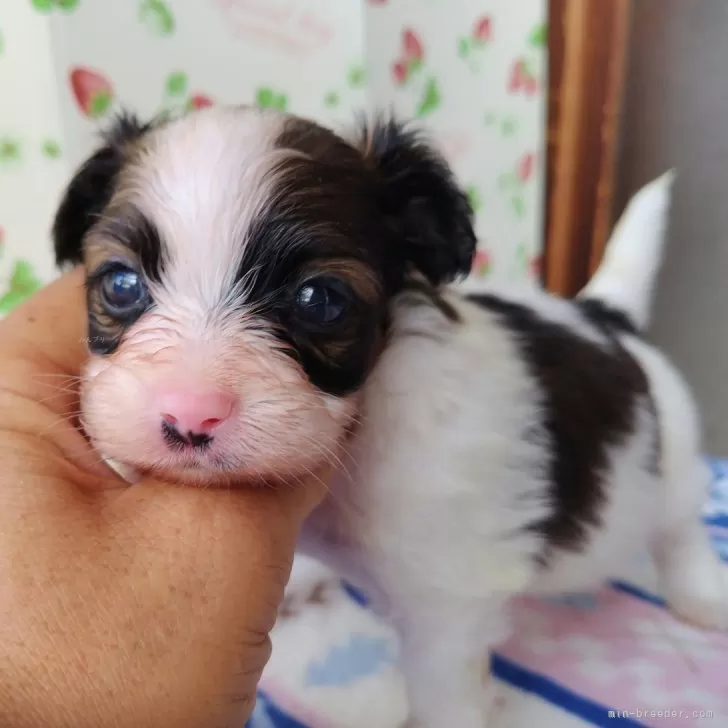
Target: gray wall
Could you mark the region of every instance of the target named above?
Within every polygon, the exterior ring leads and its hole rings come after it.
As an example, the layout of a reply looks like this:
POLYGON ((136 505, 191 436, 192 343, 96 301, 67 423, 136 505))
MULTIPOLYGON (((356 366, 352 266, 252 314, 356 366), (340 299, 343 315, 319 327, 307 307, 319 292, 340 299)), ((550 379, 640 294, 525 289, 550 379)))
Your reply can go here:
POLYGON ((640 186, 669 167, 676 167, 679 175, 675 186, 667 253, 659 284, 651 338, 668 352, 693 385, 702 409, 709 453, 728 457, 728 0, 636 0, 621 151, 617 214, 622 210, 627 198, 640 186))

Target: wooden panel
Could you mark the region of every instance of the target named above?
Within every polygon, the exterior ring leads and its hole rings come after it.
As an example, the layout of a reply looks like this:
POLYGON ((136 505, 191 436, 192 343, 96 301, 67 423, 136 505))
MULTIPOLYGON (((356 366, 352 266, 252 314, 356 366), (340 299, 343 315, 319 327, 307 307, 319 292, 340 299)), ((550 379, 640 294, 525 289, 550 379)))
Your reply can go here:
POLYGON ((632 0, 550 0, 548 135, 547 140, 547 193, 546 242, 544 254, 544 283, 548 289, 569 297, 579 291, 600 261, 612 223, 612 200, 625 67, 628 50, 628 33, 632 0))

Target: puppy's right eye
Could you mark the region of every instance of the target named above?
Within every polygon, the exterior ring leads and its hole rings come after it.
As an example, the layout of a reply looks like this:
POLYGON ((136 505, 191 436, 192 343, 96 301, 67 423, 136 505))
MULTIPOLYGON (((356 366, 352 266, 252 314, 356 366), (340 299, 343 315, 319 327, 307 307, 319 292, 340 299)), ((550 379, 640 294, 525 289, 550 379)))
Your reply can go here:
POLYGON ((101 295, 104 306, 110 316, 117 318, 124 318, 135 315, 141 312, 148 302, 148 292, 139 274, 129 268, 117 268, 106 273, 101 280, 101 295))
POLYGON ((339 323, 345 316, 352 301, 353 295, 349 287, 342 281, 336 278, 323 276, 308 281, 299 288, 295 295, 294 310, 299 321, 310 326, 324 329, 339 323))

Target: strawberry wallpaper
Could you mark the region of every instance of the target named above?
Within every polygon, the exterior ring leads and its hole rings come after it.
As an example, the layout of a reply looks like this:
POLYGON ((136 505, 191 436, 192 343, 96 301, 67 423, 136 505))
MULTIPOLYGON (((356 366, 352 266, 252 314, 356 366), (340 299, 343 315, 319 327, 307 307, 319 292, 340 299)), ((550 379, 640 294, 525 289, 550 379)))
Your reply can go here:
POLYGON ((546 0, 322 0, 25 0, 3 0, 0 11, 0 316, 54 275, 47 230, 61 189, 76 165, 95 147, 97 131, 115 110, 128 106, 146 117, 167 110, 184 112, 219 103, 255 103, 312 117, 335 127, 345 127, 359 108, 393 108, 402 117, 417 118, 433 135, 454 166, 476 209, 480 247, 471 278, 473 286, 486 279, 524 280, 538 275, 542 217, 546 0))

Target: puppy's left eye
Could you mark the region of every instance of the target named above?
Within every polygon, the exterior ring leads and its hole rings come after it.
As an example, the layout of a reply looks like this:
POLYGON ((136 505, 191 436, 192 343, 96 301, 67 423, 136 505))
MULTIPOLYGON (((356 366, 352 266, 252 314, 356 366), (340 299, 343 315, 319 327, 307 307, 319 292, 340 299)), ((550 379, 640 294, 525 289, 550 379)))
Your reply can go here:
POLYGON ((319 327, 331 326, 341 321, 348 311, 353 300, 353 294, 349 286, 339 279, 328 277, 320 277, 306 282, 296 292, 294 300, 294 310, 297 318, 304 323, 319 327))
POLYGON ((129 268, 121 268, 110 271, 104 275, 101 284, 101 289, 103 301, 108 313, 114 316, 123 317, 137 313, 146 305, 147 295, 147 290, 139 274, 129 268))

